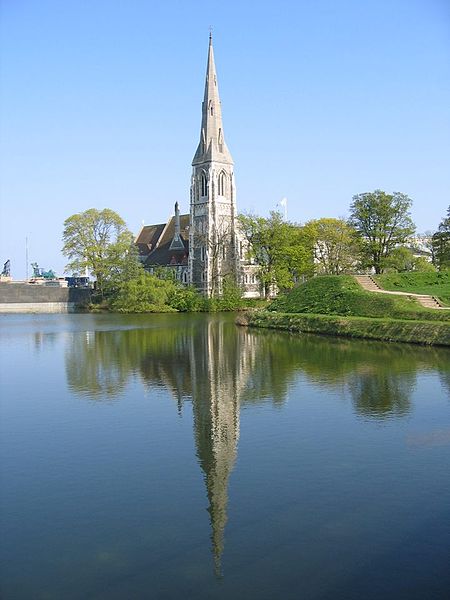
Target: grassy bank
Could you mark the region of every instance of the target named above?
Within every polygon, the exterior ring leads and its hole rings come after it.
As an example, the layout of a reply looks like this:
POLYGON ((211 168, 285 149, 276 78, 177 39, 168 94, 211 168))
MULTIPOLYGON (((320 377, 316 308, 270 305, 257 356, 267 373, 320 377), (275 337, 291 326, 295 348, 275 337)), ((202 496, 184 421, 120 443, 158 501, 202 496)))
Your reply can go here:
POLYGON ((450 323, 450 311, 440 311, 422 307, 416 300, 408 297, 379 294, 363 290, 352 276, 328 276, 316 277, 297 287, 287 294, 276 299, 269 308, 270 311, 285 313, 301 313, 325 315, 335 315, 359 317, 386 318, 405 320, 436 321, 445 321, 450 323))
POLYGON ((422 294, 427 294, 438 297, 442 303, 450 306, 450 271, 423 273, 420 272, 383 274, 373 277, 383 289, 391 291, 398 291, 422 294))
POLYGON ((415 343, 416 344, 450 346, 450 328, 449 323, 390 319, 307 314, 278 313, 266 311, 259 311, 239 316, 237 324, 255 327, 269 328, 302 333, 312 333, 324 335, 376 340, 415 343))
POLYGON ((265 310, 252 312, 239 318, 238 322, 243 325, 333 336, 424 344, 450 346, 450 311, 442 311, 424 308, 416 300, 406 297, 379 294, 363 290, 351 276, 324 276, 314 278, 292 290, 286 295, 278 298, 265 310))

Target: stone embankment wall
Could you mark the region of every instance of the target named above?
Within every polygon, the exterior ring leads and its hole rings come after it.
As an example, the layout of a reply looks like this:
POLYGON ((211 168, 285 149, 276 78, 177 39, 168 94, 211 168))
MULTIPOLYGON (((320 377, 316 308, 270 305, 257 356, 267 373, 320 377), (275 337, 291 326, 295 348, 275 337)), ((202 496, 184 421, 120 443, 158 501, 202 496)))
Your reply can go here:
POLYGON ((60 313, 75 312, 90 302, 91 290, 78 288, 65 288, 23 283, 12 282, 8 283, 0 282, 0 313, 60 313))

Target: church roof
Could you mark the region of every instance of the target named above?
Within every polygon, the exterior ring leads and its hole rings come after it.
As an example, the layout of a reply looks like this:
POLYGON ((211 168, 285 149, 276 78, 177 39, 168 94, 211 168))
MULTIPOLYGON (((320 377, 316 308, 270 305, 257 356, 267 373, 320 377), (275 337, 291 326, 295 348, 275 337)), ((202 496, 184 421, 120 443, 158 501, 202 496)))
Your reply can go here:
POLYGON ((143 226, 135 242, 138 248, 140 256, 144 256, 148 255, 151 250, 154 250, 161 235, 164 229, 165 224, 157 224, 155 225, 149 225, 143 226))
POLYGON ((142 256, 148 255, 144 262, 148 266, 154 265, 163 266, 168 266, 178 264, 187 264, 187 258, 189 250, 189 224, 190 214, 180 215, 180 233, 179 238, 182 243, 182 247, 170 248, 175 235, 175 216, 172 216, 166 224, 150 225, 143 227, 136 241, 141 255, 142 256), (147 244, 148 252, 141 252, 141 246, 144 250, 147 244), (149 248, 147 240, 151 238, 152 242, 149 248))

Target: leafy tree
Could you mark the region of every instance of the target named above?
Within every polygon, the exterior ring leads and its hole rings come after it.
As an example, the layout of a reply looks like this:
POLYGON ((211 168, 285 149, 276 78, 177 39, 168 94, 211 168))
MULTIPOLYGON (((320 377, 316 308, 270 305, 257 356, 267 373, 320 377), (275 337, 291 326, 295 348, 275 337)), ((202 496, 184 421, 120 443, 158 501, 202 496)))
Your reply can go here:
POLYGON ((117 312, 132 313, 161 312, 176 312, 176 309, 170 306, 170 300, 176 289, 176 284, 172 281, 161 279, 142 270, 139 276, 133 278, 122 282, 114 297, 111 302, 111 308, 117 312))
POLYGON ((170 297, 169 302, 170 306, 180 312, 194 312, 204 310, 205 298, 201 296, 195 288, 182 285, 177 283, 173 292, 170 297))
POLYGON ((290 289, 302 275, 312 273, 313 266, 312 259, 312 242, 307 232, 297 225, 284 221, 281 214, 277 212, 271 212, 269 218, 252 215, 240 215, 239 219, 241 231, 248 242, 248 251, 249 257, 254 259, 258 267, 257 273, 266 298, 270 295, 271 290, 275 287, 281 290, 290 289))
POLYGON ((432 248, 433 262, 440 271, 450 268, 450 206, 449 206, 446 217, 442 220, 439 226, 438 231, 433 234, 432 239, 432 248))
POLYGON ((242 298, 242 289, 236 282, 232 274, 224 276, 222 283, 222 295, 218 298, 213 298, 213 309, 220 311, 232 311, 241 308, 243 303, 242 298))
POLYGON ((356 265, 360 259, 360 246, 356 230, 348 223, 344 219, 326 218, 316 220, 312 220, 305 224, 304 229, 307 231, 314 242, 313 252, 317 272, 328 275, 337 275, 354 270, 356 265))
POLYGON ((380 190, 372 192, 355 195, 350 208, 350 218, 349 223, 356 229, 360 236, 366 265, 374 268, 377 274, 383 272, 386 260, 397 246, 404 243, 414 231, 415 227, 409 212, 413 201, 407 195, 397 192, 388 194, 380 190))
POLYGON ((436 272, 436 268, 433 264, 433 263, 428 260, 424 257, 420 256, 421 257, 415 257, 414 262, 414 271, 425 273, 427 273, 436 272))
POLYGON ((133 243, 133 234, 127 230, 125 222, 117 213, 109 209, 89 209, 83 212, 72 215, 64 223, 63 241, 64 243, 62 253, 70 259, 65 271, 84 272, 87 268, 96 279, 96 287, 102 299, 106 293, 113 293, 121 279, 129 279, 136 276, 142 268, 139 262, 136 250, 133 243))

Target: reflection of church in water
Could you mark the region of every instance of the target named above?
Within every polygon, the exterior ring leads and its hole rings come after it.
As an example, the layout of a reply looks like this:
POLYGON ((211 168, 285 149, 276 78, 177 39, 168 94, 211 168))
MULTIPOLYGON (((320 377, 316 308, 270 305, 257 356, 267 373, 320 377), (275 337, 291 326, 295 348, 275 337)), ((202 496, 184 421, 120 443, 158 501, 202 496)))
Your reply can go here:
POLYGON ((210 516, 212 549, 214 557, 216 572, 220 573, 220 565, 224 544, 224 534, 227 517, 228 491, 229 478, 236 460, 239 435, 239 419, 241 403, 252 386, 251 379, 255 369, 257 345, 255 336, 245 328, 239 328, 238 332, 227 322, 211 320, 207 323, 178 333, 177 350, 180 360, 176 363, 172 351, 167 354, 167 362, 161 354, 157 361, 150 355, 147 363, 142 365, 141 370, 144 379, 150 382, 161 381, 174 397, 181 412, 185 400, 192 401, 194 421, 194 432, 197 456, 204 475, 208 500, 208 511, 210 516))

